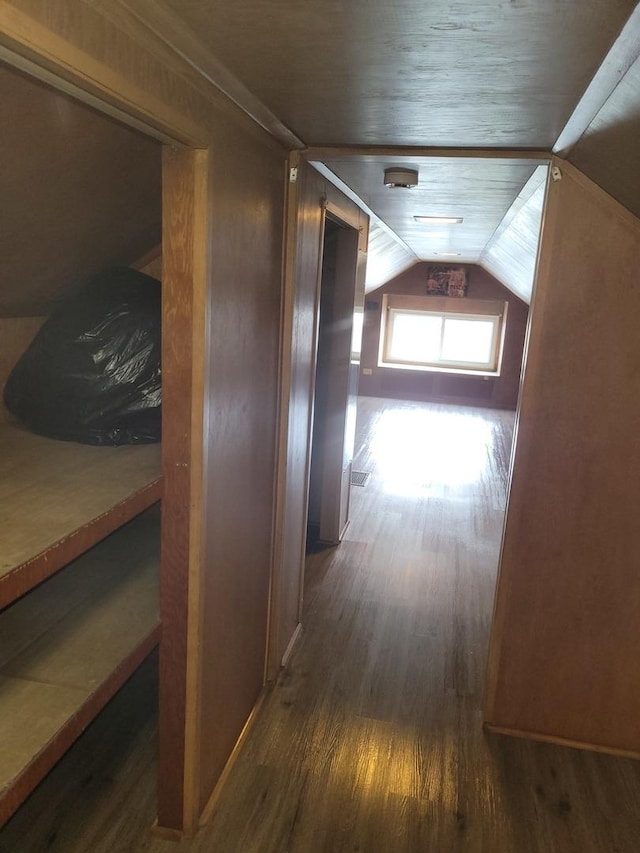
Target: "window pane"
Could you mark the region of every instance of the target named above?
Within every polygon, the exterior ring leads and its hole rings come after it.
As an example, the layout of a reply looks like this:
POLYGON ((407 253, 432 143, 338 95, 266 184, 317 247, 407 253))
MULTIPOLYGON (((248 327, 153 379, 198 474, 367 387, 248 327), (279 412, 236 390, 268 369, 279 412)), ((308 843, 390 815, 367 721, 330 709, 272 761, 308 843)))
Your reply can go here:
POLYGON ((451 362, 471 363, 485 365, 490 365, 492 360, 494 331, 495 327, 493 320, 473 320, 446 318, 444 330, 442 352, 442 359, 451 362))
POLYGON ((438 361, 439 355, 442 317, 432 316, 415 313, 403 313, 393 311, 392 318, 391 343, 389 349, 388 357, 393 360, 422 363, 438 361))

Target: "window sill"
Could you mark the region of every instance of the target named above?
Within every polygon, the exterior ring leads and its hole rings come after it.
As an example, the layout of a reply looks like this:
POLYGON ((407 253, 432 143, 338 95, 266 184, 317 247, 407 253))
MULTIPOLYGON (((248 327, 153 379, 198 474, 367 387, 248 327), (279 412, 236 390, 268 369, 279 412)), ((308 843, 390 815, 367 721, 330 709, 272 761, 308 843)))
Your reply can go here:
POLYGON ((387 363, 381 362, 376 366, 380 369, 386 369, 416 372, 442 373, 446 374, 472 376, 481 377, 486 379, 499 377, 500 373, 496 371, 446 367, 431 366, 410 364, 387 363))

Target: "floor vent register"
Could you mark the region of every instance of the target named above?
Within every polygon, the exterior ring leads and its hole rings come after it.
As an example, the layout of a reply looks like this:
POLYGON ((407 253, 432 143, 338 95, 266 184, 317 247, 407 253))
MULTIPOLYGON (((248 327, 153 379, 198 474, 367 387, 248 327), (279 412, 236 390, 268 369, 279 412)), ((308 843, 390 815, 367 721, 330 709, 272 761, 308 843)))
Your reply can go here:
POLYGON ((370 476, 369 472, 352 471, 351 476, 351 485, 356 486, 365 486, 370 476))

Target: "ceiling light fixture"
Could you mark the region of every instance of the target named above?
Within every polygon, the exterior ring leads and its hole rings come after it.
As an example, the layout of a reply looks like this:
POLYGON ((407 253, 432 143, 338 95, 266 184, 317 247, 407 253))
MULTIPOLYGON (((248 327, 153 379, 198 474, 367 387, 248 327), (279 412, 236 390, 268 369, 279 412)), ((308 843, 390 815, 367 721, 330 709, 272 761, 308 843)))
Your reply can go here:
POLYGON ((461 253, 459 252, 433 252, 434 255, 446 257, 457 257, 461 255, 461 253))
POLYGON ((418 185, 418 171, 401 167, 391 167, 384 170, 384 183, 386 187, 395 188, 412 188, 418 185))
POLYGON ((443 216, 432 216, 422 215, 413 217, 415 221, 424 224, 458 224, 463 222, 463 217, 443 216))

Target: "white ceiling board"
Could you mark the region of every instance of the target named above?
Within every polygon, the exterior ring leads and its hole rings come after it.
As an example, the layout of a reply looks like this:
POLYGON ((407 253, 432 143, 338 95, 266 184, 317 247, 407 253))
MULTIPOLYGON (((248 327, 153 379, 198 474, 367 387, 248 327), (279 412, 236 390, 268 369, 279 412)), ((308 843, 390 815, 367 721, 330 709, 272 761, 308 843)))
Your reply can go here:
POLYGON ((418 262, 416 256, 394 237, 373 218, 370 223, 365 284, 365 292, 369 292, 381 286, 418 262))
POLYGON ((512 206, 480 257, 480 264, 520 298, 530 305, 534 279, 540 231, 544 206, 547 170, 547 166, 539 166, 512 206))
POLYGON ((514 200, 532 175, 540 161, 528 159, 443 157, 388 156, 371 154, 346 156, 337 153, 335 158, 325 157, 324 162, 415 254, 419 260, 452 260, 437 253, 459 252, 458 261, 477 262, 486 244, 499 225, 514 200), (383 182, 384 169, 390 166, 403 166, 419 170, 419 185, 411 189, 388 189, 383 182), (414 221, 414 215, 440 215, 463 216, 463 223, 454 225, 423 225, 414 221))

